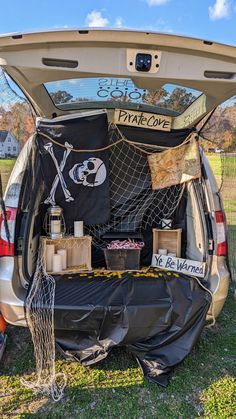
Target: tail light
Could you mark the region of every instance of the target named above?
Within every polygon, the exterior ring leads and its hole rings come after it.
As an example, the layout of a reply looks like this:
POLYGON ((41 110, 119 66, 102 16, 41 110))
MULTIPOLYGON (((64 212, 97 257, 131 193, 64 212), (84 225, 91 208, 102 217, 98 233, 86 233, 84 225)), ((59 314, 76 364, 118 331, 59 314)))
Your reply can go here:
POLYGON ((216 211, 215 213, 216 227, 217 238, 216 249, 216 255, 219 256, 226 256, 227 252, 226 232, 225 217, 224 212, 222 211, 216 211))
POLYGON ((9 244, 7 239, 6 234, 4 223, 3 216, 4 215, 0 214, 0 257, 3 256, 14 256, 14 235, 16 216, 17 210, 16 208, 12 208, 6 207, 6 212, 8 224, 10 235, 10 244, 9 244))
POLYGON ((6 322, 1 314, 0 315, 0 335, 1 333, 3 334, 5 333, 6 327, 7 326, 6 322))

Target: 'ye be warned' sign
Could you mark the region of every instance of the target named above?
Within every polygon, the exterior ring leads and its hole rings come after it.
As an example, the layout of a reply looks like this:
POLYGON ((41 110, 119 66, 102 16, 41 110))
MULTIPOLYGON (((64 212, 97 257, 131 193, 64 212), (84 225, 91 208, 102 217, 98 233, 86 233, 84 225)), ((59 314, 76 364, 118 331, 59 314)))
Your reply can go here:
POLYGON ((205 264, 204 262, 194 261, 186 259, 179 258, 163 255, 157 254, 153 254, 152 262, 152 266, 171 271, 175 271, 181 273, 198 277, 203 278, 204 278, 205 274, 205 264))
POLYGON ((172 123, 172 118, 168 116, 154 114, 150 113, 133 111, 131 110, 119 109, 115 109, 114 118, 114 123, 118 125, 124 125, 150 129, 157 130, 166 131, 170 131, 172 123))

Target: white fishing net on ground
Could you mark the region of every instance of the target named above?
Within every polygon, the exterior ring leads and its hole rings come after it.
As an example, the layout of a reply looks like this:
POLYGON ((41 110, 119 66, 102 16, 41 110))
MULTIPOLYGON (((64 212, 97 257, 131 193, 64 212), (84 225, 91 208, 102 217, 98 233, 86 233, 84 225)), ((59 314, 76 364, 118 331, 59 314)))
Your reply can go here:
POLYGON ((55 253, 60 249, 67 249, 67 261, 68 265, 67 273, 73 273, 79 270, 86 270, 91 269, 91 239, 87 237, 81 238, 70 237, 61 239, 53 240, 42 237, 38 255, 36 270, 32 282, 28 295, 25 302, 26 318, 32 337, 36 362, 36 380, 32 381, 22 381, 24 385, 31 389, 45 394, 52 397, 53 400, 57 401, 61 399, 67 380, 66 374, 60 373, 56 373, 55 362, 55 353, 54 312, 56 283, 54 277, 46 271, 46 245, 55 245, 55 253))
POLYGON ((66 378, 65 374, 56 374, 55 367, 55 347, 54 324, 54 312, 55 290, 55 280, 52 276, 47 274, 43 254, 44 254, 42 244, 39 249, 37 264, 33 280, 27 297, 25 302, 26 318, 32 337, 36 362, 36 381, 28 381, 22 380, 23 384, 29 388, 43 393, 52 397, 56 401, 60 400, 63 395, 63 391, 66 384, 66 378))

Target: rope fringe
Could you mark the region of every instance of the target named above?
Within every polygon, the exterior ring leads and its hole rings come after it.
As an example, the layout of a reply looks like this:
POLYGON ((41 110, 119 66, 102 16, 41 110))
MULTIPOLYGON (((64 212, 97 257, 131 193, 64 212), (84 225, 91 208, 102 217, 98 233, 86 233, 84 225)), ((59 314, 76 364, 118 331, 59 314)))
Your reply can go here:
MULTIPOLYGON (((114 147, 115 146, 120 143, 124 142, 132 146, 136 149, 144 153, 145 154, 149 155, 153 154, 153 151, 151 152, 144 150, 136 144, 142 145, 148 147, 148 145, 147 144, 139 143, 129 140, 126 138, 115 124, 109 124, 109 129, 111 129, 115 131, 119 134, 120 138, 115 142, 104 147, 96 149, 78 149, 72 148, 71 152, 81 153, 90 152, 94 153, 104 151, 114 147)), ((156 146, 152 145, 150 146, 152 149, 155 148, 158 150, 168 150, 169 148, 176 149, 181 147, 190 141, 194 135, 197 139, 198 137, 195 131, 194 133, 190 133, 183 142, 179 145, 172 147, 168 147, 156 145, 156 146)), ((39 135, 43 137, 48 139, 49 141, 62 148, 66 149, 67 147, 63 144, 60 143, 47 134, 43 133, 41 130, 37 129, 35 133, 35 135, 39 135)))

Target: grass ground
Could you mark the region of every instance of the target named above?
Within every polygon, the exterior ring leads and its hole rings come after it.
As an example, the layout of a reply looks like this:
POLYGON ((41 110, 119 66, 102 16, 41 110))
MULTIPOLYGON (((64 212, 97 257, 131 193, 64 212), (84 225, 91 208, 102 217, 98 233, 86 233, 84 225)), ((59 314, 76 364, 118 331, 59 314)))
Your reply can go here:
POLYGON ((221 178, 222 168, 221 163, 221 159, 220 154, 215 154, 216 153, 212 154, 208 154, 208 156, 207 156, 210 163, 212 169, 216 178, 220 179, 221 178))
POLYGON ((15 163, 15 160, 13 159, 0 159, 0 171, 2 176, 3 190, 5 190, 8 179, 11 172, 15 163))
MULTIPOLYGON (((107 359, 92 367, 84 367, 75 362, 67 363, 58 353, 56 364, 57 371, 64 371, 68 377, 68 383, 63 400, 57 403, 52 402, 43 396, 35 395, 21 384, 21 379, 31 376, 35 370, 32 342, 28 330, 8 326, 7 332, 8 336, 7 350, 0 365, 1 370, 0 379, 0 412, 1 418, 43 418, 67 419, 80 418, 84 419, 97 418, 158 418, 162 419, 175 418, 194 418, 198 417, 211 419, 236 418, 236 382, 235 378, 236 364, 236 302, 231 289, 225 306, 214 327, 204 329, 200 339, 186 360, 176 369, 168 388, 164 389, 156 385, 148 383, 142 376, 140 369, 132 356, 123 349, 117 349, 112 351, 107 359)), ((220 176, 219 161, 218 156, 210 156, 210 160, 216 175, 220 176)), ((0 162, 0 170, 10 171, 13 162, 0 162)))

